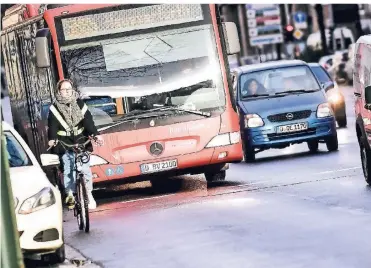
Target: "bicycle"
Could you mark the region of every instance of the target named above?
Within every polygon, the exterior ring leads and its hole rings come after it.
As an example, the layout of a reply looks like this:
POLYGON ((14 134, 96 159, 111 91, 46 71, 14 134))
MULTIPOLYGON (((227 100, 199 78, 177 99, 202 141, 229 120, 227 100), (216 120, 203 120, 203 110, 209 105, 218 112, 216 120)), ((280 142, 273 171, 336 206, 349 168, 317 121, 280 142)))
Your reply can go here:
MULTIPOLYGON (((91 141, 90 137, 87 141, 81 144, 77 144, 71 145, 59 140, 55 140, 54 147, 60 142, 64 147, 72 148, 75 154, 75 158, 74 169, 76 173, 76 183, 75 200, 75 204, 73 208, 74 212, 74 217, 76 217, 78 222, 79 230, 84 230, 85 232, 89 232, 90 226, 89 214, 89 210, 88 206, 89 202, 84 176, 82 172, 82 164, 89 162, 90 158, 90 154, 86 151, 85 146, 91 141)), ((95 137, 91 137, 95 141, 97 141, 95 137)), ((48 148, 48 152, 49 150, 54 146, 52 146, 48 148)))

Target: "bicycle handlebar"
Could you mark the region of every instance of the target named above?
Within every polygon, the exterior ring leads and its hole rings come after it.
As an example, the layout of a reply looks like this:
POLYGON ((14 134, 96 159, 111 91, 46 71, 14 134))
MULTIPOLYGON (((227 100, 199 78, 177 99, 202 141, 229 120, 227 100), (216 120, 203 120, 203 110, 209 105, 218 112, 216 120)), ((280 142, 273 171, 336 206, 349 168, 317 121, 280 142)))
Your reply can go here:
POLYGON ((47 150, 48 151, 53 147, 55 147, 58 143, 59 142, 64 146, 71 148, 79 148, 84 147, 93 140, 96 142, 97 142, 97 138, 94 136, 90 137, 89 138, 89 139, 83 143, 79 144, 81 143, 73 144, 68 144, 62 141, 57 139, 56 141, 55 139, 54 145, 50 146, 47 150))

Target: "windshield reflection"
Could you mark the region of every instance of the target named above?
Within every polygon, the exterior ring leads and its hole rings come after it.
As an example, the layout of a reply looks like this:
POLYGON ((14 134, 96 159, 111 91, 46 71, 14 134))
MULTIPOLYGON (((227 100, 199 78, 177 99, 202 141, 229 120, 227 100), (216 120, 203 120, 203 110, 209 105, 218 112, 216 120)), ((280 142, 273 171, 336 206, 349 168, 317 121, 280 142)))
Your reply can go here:
POLYGON ((240 88, 241 98, 247 98, 256 97, 295 93, 303 93, 316 91, 320 89, 319 85, 308 66, 293 66, 295 67, 290 67, 270 69, 243 74, 240 78, 240 88))
MULTIPOLYGON (((79 45, 62 49, 62 59, 64 66, 70 77, 77 85, 90 108, 97 108, 109 115, 113 122, 125 114, 132 114, 136 111, 146 111, 163 106, 174 106, 183 109, 198 111, 203 110, 223 110, 225 105, 225 96, 220 67, 216 49, 214 33, 210 25, 198 26, 122 38, 102 41, 98 43, 83 46, 79 45)), ((93 117, 99 117, 98 113, 93 113, 93 117)))

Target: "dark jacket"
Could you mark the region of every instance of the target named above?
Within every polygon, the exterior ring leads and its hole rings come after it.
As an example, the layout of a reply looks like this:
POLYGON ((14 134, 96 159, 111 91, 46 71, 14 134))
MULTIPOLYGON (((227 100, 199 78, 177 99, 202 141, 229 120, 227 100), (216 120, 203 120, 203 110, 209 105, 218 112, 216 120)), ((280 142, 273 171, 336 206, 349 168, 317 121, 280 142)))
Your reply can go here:
MULTIPOLYGON (((66 131, 62 125, 52 112, 49 109, 48 122, 48 140, 54 140, 58 139, 68 144, 82 143, 87 140, 87 137, 93 135, 100 135, 96 128, 91 114, 88 109, 84 115, 84 119, 79 122, 76 127, 79 129, 83 127, 84 131, 80 134, 76 135, 72 134, 69 136, 63 136, 57 135, 57 131, 66 131)), ((59 142, 52 150, 53 153, 61 155, 65 153, 65 149, 59 142)), ((77 102, 81 110, 85 104, 82 100, 78 99, 77 102)), ((85 148, 89 151, 94 151, 90 142, 85 148)), ((65 119, 62 113, 58 109, 56 105, 53 105, 56 109, 64 119, 65 119)))

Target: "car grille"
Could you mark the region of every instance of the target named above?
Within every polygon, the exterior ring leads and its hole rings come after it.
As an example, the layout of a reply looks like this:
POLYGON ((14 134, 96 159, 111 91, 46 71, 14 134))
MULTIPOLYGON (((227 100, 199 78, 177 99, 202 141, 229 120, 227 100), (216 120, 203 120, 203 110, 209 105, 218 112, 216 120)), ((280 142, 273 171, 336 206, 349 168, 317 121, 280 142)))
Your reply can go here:
POLYGON ((279 122, 290 121, 295 120, 308 118, 311 114, 311 110, 305 110, 301 111, 287 113, 283 113, 279 114, 271 115, 267 117, 270 122, 279 122), (287 114, 292 114, 292 119, 288 119, 287 116, 287 114))
POLYGON ((282 139, 295 138, 301 137, 309 135, 312 135, 316 133, 316 128, 309 128, 306 130, 290 133, 279 133, 267 134, 268 137, 270 141, 274 141, 282 139))

